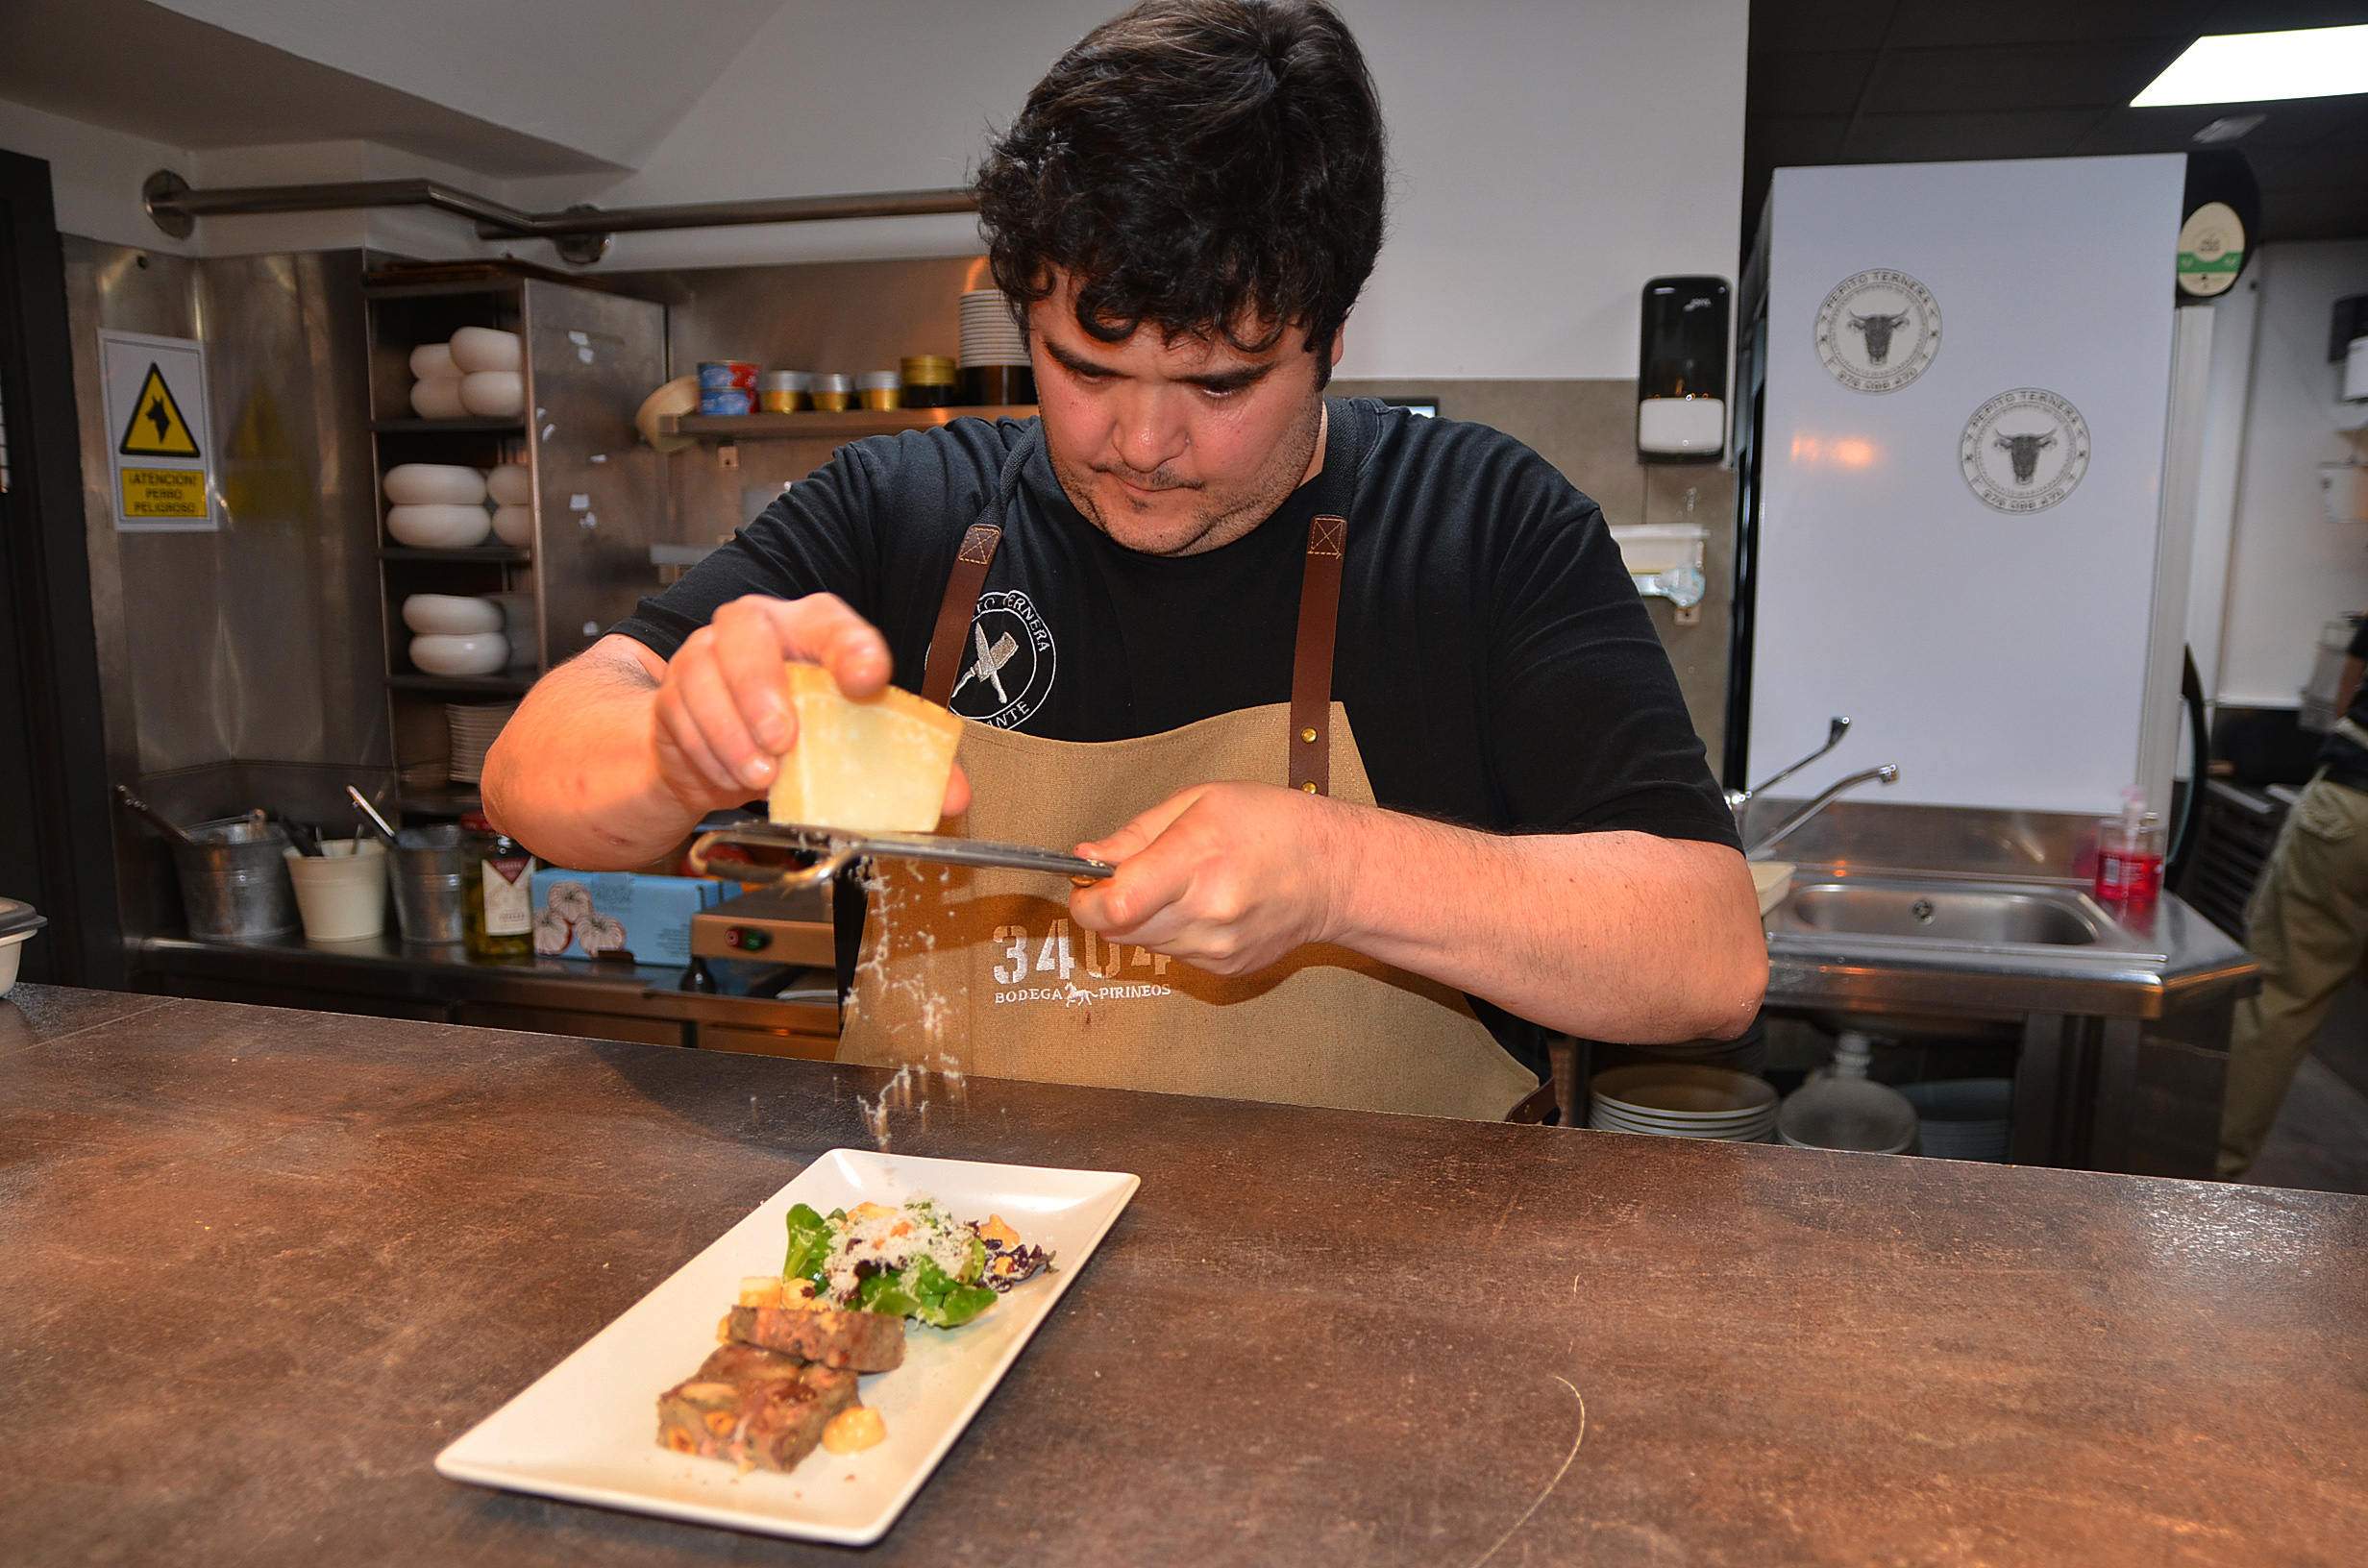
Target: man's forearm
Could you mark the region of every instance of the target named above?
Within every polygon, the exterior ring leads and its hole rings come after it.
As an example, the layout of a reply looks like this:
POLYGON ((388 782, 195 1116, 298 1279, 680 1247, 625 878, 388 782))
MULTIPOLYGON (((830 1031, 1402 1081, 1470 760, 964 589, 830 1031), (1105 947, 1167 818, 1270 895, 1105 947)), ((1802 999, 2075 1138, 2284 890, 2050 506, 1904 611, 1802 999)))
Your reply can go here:
POLYGON ((1324 814, 1340 873, 1327 940, 1478 995, 1546 1027, 1589 1038, 1643 1043, 1735 1036, 1748 1026, 1764 992, 1767 957, 1750 877, 1739 856, 1722 846, 1625 832, 1509 836, 1479 833, 1379 809, 1344 806, 1324 814))
POLYGON ((659 677, 646 664, 612 637, 543 677, 509 721, 487 758, 482 787, 487 817, 546 861, 588 871, 641 867, 666 853, 695 826, 700 817, 663 782, 655 756, 654 701, 659 677))

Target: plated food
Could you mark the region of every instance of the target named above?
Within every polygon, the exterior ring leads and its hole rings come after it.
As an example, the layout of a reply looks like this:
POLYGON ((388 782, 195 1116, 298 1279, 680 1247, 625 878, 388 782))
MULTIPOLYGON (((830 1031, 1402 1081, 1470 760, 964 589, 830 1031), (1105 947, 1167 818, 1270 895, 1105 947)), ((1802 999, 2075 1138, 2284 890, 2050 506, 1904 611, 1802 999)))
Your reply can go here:
POLYGON ((719 1345, 693 1375, 659 1396, 657 1442, 675 1453, 732 1462, 739 1468, 789 1472, 820 1445, 841 1455, 871 1447, 887 1435, 880 1412, 859 1403, 858 1375, 892 1373, 904 1362, 906 1318, 939 1330, 957 1330, 987 1312, 1001 1294, 1048 1269, 1052 1258, 1042 1246, 1029 1246, 996 1214, 983 1221, 957 1221, 928 1194, 917 1193, 900 1204, 865 1203, 826 1215, 801 1202, 786 1213, 788 1240, 781 1275, 744 1278, 737 1300, 717 1327, 719 1345))
POLYGON ((1129 1173, 993 1164, 840 1148, 826 1152, 549 1370, 447 1447, 435 1459, 438 1473, 454 1481, 766 1534, 852 1546, 869 1545, 888 1531, 1070 1290, 1088 1278, 1087 1264, 1140 1184, 1129 1173), (789 1212, 801 1203, 823 1214, 874 1203, 899 1205, 926 1191, 951 1215, 1010 1215, 1060 1264, 955 1331, 914 1325, 905 1335, 905 1361, 891 1373, 859 1375, 859 1402, 825 1422, 824 1445, 787 1474, 686 1455, 653 1440, 653 1397, 666 1380, 696 1368, 713 1350, 719 1313, 735 1302, 749 1275, 778 1283, 789 1212), (859 1438, 870 1418, 876 1414, 885 1437, 862 1452, 835 1453, 831 1430, 859 1438))

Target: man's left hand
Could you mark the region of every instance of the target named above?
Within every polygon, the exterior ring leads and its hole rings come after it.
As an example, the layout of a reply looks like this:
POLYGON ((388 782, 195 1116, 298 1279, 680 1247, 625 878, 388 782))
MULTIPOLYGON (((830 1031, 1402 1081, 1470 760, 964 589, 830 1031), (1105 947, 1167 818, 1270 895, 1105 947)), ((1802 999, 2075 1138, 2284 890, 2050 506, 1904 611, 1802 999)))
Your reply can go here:
POLYGON ((1354 807, 1270 785, 1231 782, 1191 786, 1144 813, 1102 841, 1078 845, 1079 854, 1118 865, 1117 875, 1072 894, 1071 913, 1079 923, 1114 941, 1140 944, 1175 956, 1217 975, 1235 975, 1264 968, 1303 943, 1326 941, 1347 874, 1341 858, 1351 849, 1353 835, 1338 832, 1337 816, 1354 807))

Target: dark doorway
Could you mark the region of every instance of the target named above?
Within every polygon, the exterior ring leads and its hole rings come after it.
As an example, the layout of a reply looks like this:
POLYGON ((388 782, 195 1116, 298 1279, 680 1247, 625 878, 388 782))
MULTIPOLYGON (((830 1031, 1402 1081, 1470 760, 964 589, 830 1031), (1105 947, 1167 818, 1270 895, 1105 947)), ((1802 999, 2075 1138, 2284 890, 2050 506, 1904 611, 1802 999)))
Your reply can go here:
POLYGON ((47 162, 0 150, 0 894, 35 904, 51 922, 21 950, 22 979, 120 989, 125 977, 115 896, 73 380, 62 265, 47 162))

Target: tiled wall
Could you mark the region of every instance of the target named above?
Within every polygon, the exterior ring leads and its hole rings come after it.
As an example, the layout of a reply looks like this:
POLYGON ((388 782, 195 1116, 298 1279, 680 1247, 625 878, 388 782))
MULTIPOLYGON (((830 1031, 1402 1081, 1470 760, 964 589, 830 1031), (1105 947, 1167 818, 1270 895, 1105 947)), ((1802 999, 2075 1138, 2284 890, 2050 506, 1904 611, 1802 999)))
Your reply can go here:
POLYGON ((1701 521, 1708 532, 1704 568, 1710 589, 1705 600, 1683 624, 1666 599, 1645 600, 1672 661, 1697 731, 1704 740, 1714 773, 1721 764, 1732 598, 1735 473, 1711 464, 1640 464, 1635 457, 1636 388, 1631 380, 1334 380, 1332 390, 1339 395, 1438 400, 1441 417, 1483 423, 1518 438, 1555 465, 1574 485, 1596 501, 1613 527, 1701 521))

